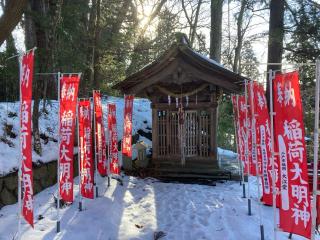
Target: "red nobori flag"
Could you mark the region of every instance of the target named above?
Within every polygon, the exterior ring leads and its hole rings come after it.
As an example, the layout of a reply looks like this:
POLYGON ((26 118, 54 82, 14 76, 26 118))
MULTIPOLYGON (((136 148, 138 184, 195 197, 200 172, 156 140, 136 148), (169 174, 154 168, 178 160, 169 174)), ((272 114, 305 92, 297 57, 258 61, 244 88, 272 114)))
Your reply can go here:
POLYGON ((73 202, 73 156, 75 124, 76 116, 76 109, 78 92, 78 88, 80 80, 80 75, 71 75, 62 75, 60 79, 60 111, 59 115, 60 121, 60 130, 59 165, 60 172, 59 181, 60 194, 62 199, 67 202, 73 202))
POLYGON ((133 104, 134 96, 130 95, 125 95, 125 99, 124 118, 124 127, 123 132, 122 149, 122 153, 123 155, 131 158, 132 156, 132 120, 133 104))
POLYGON ((32 132, 31 125, 32 89, 33 68, 34 60, 34 50, 32 50, 20 58, 20 143, 21 165, 21 174, 22 181, 21 181, 22 201, 22 214, 26 221, 33 227, 33 184, 32 161, 32 132))
MULTIPOLYGON (((269 205, 273 205, 272 182, 272 164, 270 160, 271 156, 271 141, 270 120, 268 111, 267 102, 263 85, 259 84, 255 82, 253 86, 253 96, 255 119, 256 137, 257 149, 258 161, 261 165, 261 177, 263 189, 263 196, 262 200, 264 204, 269 205)), ((276 181, 275 186, 278 186, 278 165, 275 161, 276 181)))
POLYGON ((281 194, 280 223, 280 228, 284 231, 297 234, 309 238, 311 233, 311 225, 310 198, 308 184, 307 161, 306 155, 305 140, 302 106, 299 87, 298 72, 283 74, 277 74, 273 83, 275 120, 275 140, 279 154, 280 172, 280 190, 281 194))
POLYGON ((239 134, 241 145, 240 145, 243 150, 241 151, 243 154, 243 156, 241 156, 241 160, 243 161, 244 165, 244 173, 247 174, 248 174, 248 170, 250 158, 249 144, 248 143, 251 139, 250 134, 251 136, 250 132, 248 136, 248 141, 246 137, 247 131, 247 124, 251 125, 248 117, 246 117, 246 111, 249 109, 246 107, 245 96, 238 96, 238 102, 239 122, 239 134), (247 143, 248 150, 248 158, 245 157, 245 151, 246 145, 247 143))
POLYGON ((80 184, 81 194, 83 197, 93 199, 94 197, 94 167, 92 149, 92 140, 91 133, 92 135, 91 120, 91 113, 90 100, 83 100, 78 102, 78 113, 79 133, 79 137, 80 145, 79 143, 80 165, 80 173, 81 179, 80 184))
POLYGON ((100 91, 95 91, 94 89, 93 93, 94 105, 95 123, 94 121, 95 127, 95 148, 97 160, 97 168, 100 175, 105 176, 107 175, 107 165, 106 146, 105 133, 103 121, 103 113, 102 108, 100 91))
POLYGON ((118 147, 117 134, 116 115, 116 105, 114 104, 109 103, 108 106, 108 129, 109 135, 108 133, 109 139, 109 145, 108 143, 109 149, 110 168, 110 172, 113 174, 119 174, 120 172, 118 156, 118 147))
POLYGON ((239 117, 238 99, 239 96, 233 95, 231 99, 232 99, 233 108, 235 125, 237 144, 238 158, 242 161, 244 162, 244 149, 243 140, 241 136, 240 124, 239 117))
POLYGON ((249 157, 250 163, 250 173, 254 176, 258 175, 257 174, 257 164, 258 166, 259 173, 261 171, 259 161, 258 163, 257 148, 253 146, 257 146, 256 127, 256 121, 255 116, 252 116, 252 112, 254 115, 255 113, 254 105, 256 104, 254 97, 254 84, 257 84, 252 81, 251 80, 248 84, 247 82, 248 99, 247 101, 249 106, 248 109, 249 110, 248 115, 249 120, 247 121, 250 121, 251 125, 248 125, 250 130, 249 133, 249 149, 250 159, 249 157))

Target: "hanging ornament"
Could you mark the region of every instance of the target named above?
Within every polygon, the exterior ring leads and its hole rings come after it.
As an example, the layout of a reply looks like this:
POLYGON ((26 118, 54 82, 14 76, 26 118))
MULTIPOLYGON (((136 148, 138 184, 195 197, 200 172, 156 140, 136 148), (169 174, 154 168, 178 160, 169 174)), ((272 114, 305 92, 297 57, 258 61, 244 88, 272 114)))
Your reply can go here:
POLYGON ((171 97, 172 96, 168 95, 168 101, 169 107, 171 104, 171 97))
POLYGON ((186 106, 190 105, 189 104, 189 96, 186 96, 186 106))
POLYGON ((178 98, 174 98, 176 99, 176 108, 178 108, 179 104, 178 98))

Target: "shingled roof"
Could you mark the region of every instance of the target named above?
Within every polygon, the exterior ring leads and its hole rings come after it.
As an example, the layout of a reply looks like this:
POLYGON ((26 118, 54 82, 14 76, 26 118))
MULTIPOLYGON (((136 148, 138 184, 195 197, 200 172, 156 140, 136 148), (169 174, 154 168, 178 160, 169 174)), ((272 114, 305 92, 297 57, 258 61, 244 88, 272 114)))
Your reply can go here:
POLYGON ((216 86, 224 90, 224 92, 233 93, 237 93, 242 91, 242 87, 241 84, 246 78, 229 70, 217 62, 198 53, 188 46, 186 42, 182 41, 178 44, 174 44, 157 59, 152 63, 147 65, 137 72, 129 76, 124 80, 115 85, 113 88, 120 90, 126 94, 134 94, 138 96, 140 92, 149 87, 162 81, 168 81, 168 79, 174 78, 174 75, 178 73, 186 73, 185 76, 191 77, 195 81, 202 81, 216 86))

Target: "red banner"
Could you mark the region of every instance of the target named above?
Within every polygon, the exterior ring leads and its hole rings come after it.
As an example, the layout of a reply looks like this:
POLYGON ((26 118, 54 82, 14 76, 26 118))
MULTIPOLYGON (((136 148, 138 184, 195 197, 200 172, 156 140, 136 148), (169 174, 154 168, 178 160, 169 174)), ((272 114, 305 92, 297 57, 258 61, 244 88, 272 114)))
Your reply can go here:
POLYGON ((103 113, 102 108, 100 91, 95 91, 94 89, 93 93, 94 105, 95 123, 94 121, 95 127, 95 155, 97 159, 97 168, 100 175, 105 176, 107 175, 107 164, 106 147, 106 143, 104 126, 103 121, 103 113))
POLYGON ((310 200, 308 182, 307 163, 305 143, 305 138, 302 107, 299 85, 298 72, 283 74, 277 74, 273 83, 275 120, 275 140, 279 154, 281 191, 280 227, 284 231, 297 234, 309 238, 311 233, 311 223, 310 200))
POLYGON ((251 81, 247 83, 248 101, 247 99, 248 107, 248 121, 252 124, 248 125, 249 129, 249 140, 248 138, 249 143, 248 143, 250 158, 249 156, 250 166, 250 171, 251 175, 256 176, 257 174, 257 164, 258 166, 259 172, 261 171, 260 166, 260 165, 257 158, 258 156, 257 151, 257 147, 253 147, 257 145, 256 132, 256 121, 255 116, 251 115, 256 113, 254 111, 254 106, 256 102, 254 100, 254 83, 255 82, 251 81))
POLYGON ((81 194, 83 197, 93 199, 94 197, 94 167, 92 149, 92 140, 91 133, 92 135, 91 120, 91 113, 90 100, 82 100, 84 101, 79 101, 78 106, 79 138, 79 142, 80 142, 79 146, 80 162, 80 173, 81 179, 80 184, 81 194))
MULTIPOLYGON (((273 204, 272 183, 272 164, 270 160, 271 156, 271 140, 270 121, 265 93, 263 86, 255 82, 253 86, 253 104, 255 116, 256 134, 257 151, 258 159, 259 164, 261 164, 261 175, 263 194, 262 200, 264 204, 271 206, 273 204)), ((279 186, 278 169, 278 165, 276 160, 275 165, 276 179, 275 186, 279 186)))
POLYGON ((131 158, 132 156, 132 120, 133 104, 134 96, 130 95, 125 95, 125 99, 124 118, 123 139, 122 142, 122 154, 127 157, 131 158))
POLYGON ((244 161, 244 147, 243 138, 241 137, 241 133, 239 117, 238 99, 240 97, 237 95, 233 95, 231 99, 232 100, 234 117, 236 131, 237 147, 238 157, 243 163, 244 161))
POLYGON ((238 96, 238 102, 237 107, 238 105, 239 121, 239 136, 241 145, 240 145, 242 150, 240 152, 244 154, 240 157, 243 162, 244 166, 244 173, 248 175, 248 170, 250 158, 249 149, 248 150, 248 156, 247 159, 245 155, 246 151, 246 147, 249 148, 249 139, 251 139, 250 134, 248 136, 248 141, 246 136, 247 132, 247 124, 251 125, 249 119, 246 115, 246 111, 249 109, 246 107, 245 96, 238 96))
POLYGON ((80 75, 63 75, 60 79, 60 131, 59 136, 60 136, 59 159, 59 167, 60 171, 59 182, 59 189, 61 197, 64 201, 69 202, 73 202, 73 159, 74 137, 75 128, 76 112, 77 99, 79 82, 80 82, 80 75))
POLYGON ((109 148, 110 168, 110 172, 113 174, 119 174, 120 172, 118 156, 118 145, 117 134, 116 115, 116 105, 114 104, 109 103, 108 106, 108 129, 109 135, 108 133, 109 139, 109 148))
POLYGON ((22 214, 25 219, 32 227, 34 226, 33 219, 33 184, 32 161, 32 132, 31 123, 32 91, 33 70, 34 58, 34 50, 32 50, 20 58, 20 141, 21 163, 21 178, 22 178, 20 191, 22 196, 22 214))

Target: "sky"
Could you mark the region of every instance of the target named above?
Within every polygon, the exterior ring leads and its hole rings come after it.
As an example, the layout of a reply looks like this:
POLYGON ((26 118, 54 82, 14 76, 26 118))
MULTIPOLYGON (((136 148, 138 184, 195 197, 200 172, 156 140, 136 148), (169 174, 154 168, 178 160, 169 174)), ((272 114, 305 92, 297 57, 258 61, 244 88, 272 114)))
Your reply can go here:
MULTIPOLYGON (((223 41, 227 41, 228 32, 229 30, 232 36, 236 36, 236 29, 235 14, 239 8, 238 3, 231 1, 229 5, 225 3, 223 10, 223 41)), ((246 38, 250 38, 254 35, 261 33, 268 33, 268 26, 269 14, 267 9, 263 11, 255 12, 251 20, 250 26, 245 36, 246 38)), ((198 32, 204 34, 206 37, 206 45, 209 49, 210 41, 210 1, 205 1, 200 11, 201 13, 201 17, 199 21, 200 26, 198 32)), ((251 42, 252 46, 257 58, 260 63, 267 63, 267 50, 268 36, 266 35, 263 37, 261 37, 257 40, 251 42)), ((140 21, 140 26, 143 26, 147 21, 153 9, 152 8, 154 0, 147 0, 143 7, 139 6, 138 9, 140 21), (142 14, 144 11, 144 15, 142 14)), ((24 43, 24 34, 20 25, 13 31, 13 35, 16 41, 16 44, 19 51, 25 50, 24 43)), ((181 23, 186 22, 184 14, 180 8, 175 7, 172 3, 172 10, 176 12, 180 12, 181 23)), ((152 34, 155 30, 157 24, 157 20, 156 18, 148 29, 147 34, 152 34)), ((260 72, 264 72, 267 66, 262 64, 259 67, 260 72)), ((5 45, 0 46, 0 51, 4 49, 5 45)), ((173 0, 172 1, 168 0, 169 8, 173 0)), ((188 33, 188 28, 181 30, 188 33)), ((316 0, 314 1, 320 3, 320 0, 316 0)), ((0 8, 0 17, 2 13, 0 8)))

